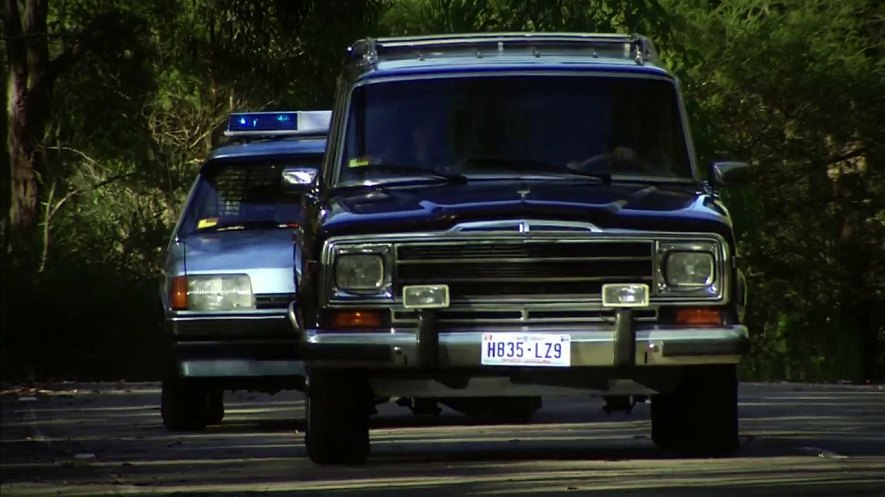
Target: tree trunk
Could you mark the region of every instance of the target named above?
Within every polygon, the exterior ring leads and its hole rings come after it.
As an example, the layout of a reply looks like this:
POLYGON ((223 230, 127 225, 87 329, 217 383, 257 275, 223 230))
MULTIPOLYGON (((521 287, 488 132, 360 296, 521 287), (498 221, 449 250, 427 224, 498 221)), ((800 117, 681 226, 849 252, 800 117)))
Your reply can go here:
POLYGON ((54 81, 61 69, 68 64, 73 54, 73 49, 66 49, 62 55, 54 59, 49 58, 47 26, 47 0, 3 0, 3 29, 6 38, 7 80, 7 134, 6 138, 7 152, 3 199, 6 227, 4 235, 5 251, 30 252, 29 241, 35 240, 39 216, 40 178, 43 166, 41 145, 51 110, 51 94, 54 81))
POLYGON ((27 133, 27 117, 24 107, 23 96, 20 88, 13 88, 9 97, 11 103, 9 117, 8 137, 9 187, 8 222, 14 239, 34 229, 38 218, 38 187, 35 164, 39 161, 37 144, 27 133))

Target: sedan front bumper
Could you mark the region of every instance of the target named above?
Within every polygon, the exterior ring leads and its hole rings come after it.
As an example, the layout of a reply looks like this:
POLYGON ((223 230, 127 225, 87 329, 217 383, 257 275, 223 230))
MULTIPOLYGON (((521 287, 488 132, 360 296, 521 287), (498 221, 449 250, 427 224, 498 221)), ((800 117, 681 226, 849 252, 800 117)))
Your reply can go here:
POLYGON ((167 322, 170 334, 174 373, 179 377, 209 380, 214 379, 230 383, 231 387, 239 384, 260 385, 265 379, 269 383, 287 385, 297 388, 303 383, 303 364, 301 357, 299 341, 284 312, 276 312, 208 314, 187 313, 170 317, 167 322))

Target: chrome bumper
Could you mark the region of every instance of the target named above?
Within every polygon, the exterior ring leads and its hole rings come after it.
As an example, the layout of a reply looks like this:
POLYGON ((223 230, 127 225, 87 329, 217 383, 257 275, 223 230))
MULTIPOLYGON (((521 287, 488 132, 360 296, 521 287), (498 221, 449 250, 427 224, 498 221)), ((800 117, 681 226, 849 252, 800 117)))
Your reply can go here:
MULTIPOLYGON (((523 327, 518 329, 489 327, 481 330, 441 329, 431 334, 433 338, 430 348, 421 339, 421 329, 363 331, 307 330, 303 347, 303 358, 318 367, 351 367, 377 369, 431 368, 436 369, 480 369, 491 372, 502 367, 481 365, 482 334, 500 332, 568 334, 571 338, 571 367, 628 367, 681 366, 711 364, 736 364, 749 347, 748 329, 742 325, 709 328, 638 326, 626 333, 616 327, 609 326, 587 327, 523 327)), ((523 368, 535 368, 531 366, 519 366, 523 368)))

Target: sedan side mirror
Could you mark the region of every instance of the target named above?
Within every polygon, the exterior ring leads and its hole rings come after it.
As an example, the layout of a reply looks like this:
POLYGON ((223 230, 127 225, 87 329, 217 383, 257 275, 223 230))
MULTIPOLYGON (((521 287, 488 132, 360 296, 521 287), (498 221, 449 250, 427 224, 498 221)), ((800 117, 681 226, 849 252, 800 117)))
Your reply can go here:
POLYGON ((710 178, 713 185, 718 187, 739 184, 743 184, 748 182, 750 169, 749 164, 745 162, 729 161, 725 162, 715 162, 710 165, 710 178))
POLYGON ((283 187, 286 191, 296 193, 305 193, 311 190, 318 176, 318 169, 307 167, 286 167, 282 173, 282 179, 283 187))

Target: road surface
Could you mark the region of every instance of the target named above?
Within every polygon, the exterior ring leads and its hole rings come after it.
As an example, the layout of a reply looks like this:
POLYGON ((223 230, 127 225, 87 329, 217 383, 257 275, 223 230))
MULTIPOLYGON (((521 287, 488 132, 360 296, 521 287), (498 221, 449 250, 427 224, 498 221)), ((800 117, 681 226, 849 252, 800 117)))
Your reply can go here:
POLYGON ((169 434, 162 427, 159 414, 159 385, 151 383, 60 383, 28 388, 3 387, 2 397, 1 496, 20 495, 233 495, 503 496, 560 495, 673 496, 885 496, 885 386, 746 384, 741 386, 741 450, 735 457, 719 459, 687 459, 660 452, 649 441, 649 405, 638 404, 632 413, 604 414, 599 397, 548 399, 532 423, 524 425, 480 424, 446 409, 440 417, 416 418, 407 409, 391 404, 382 406, 371 431, 373 454, 364 466, 316 467, 306 458, 303 443, 303 397, 295 391, 273 395, 233 392, 226 393, 227 414, 222 424, 194 434, 169 434))

